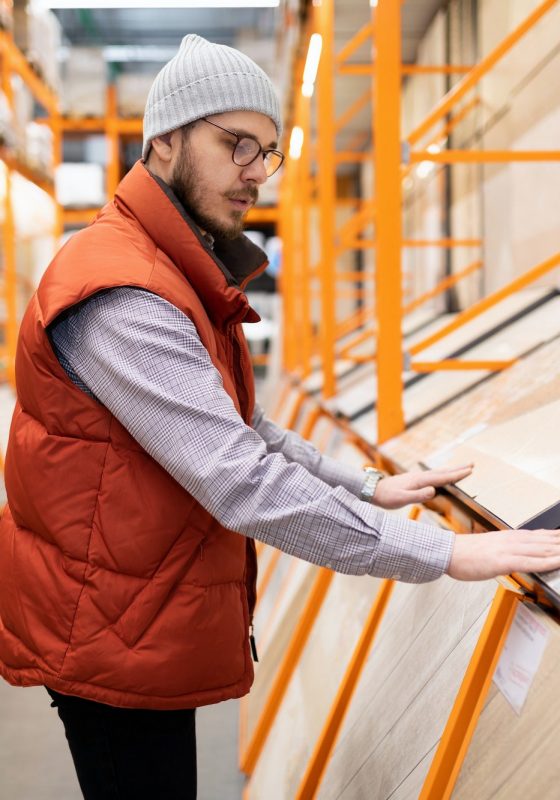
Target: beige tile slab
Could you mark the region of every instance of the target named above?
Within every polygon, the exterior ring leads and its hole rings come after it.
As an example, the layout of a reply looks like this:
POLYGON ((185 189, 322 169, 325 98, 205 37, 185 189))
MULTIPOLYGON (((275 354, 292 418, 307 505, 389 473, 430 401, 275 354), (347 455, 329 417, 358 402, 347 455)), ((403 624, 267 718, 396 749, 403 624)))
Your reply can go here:
MULTIPOLYGON (((472 360, 510 360, 521 356, 554 337, 560 335, 560 297, 556 297, 532 313, 525 316, 505 329, 467 351, 461 358, 472 360)), ((473 391, 482 380, 490 376, 492 381, 496 379, 489 371, 479 370, 467 371, 444 371, 433 373, 407 389, 404 394, 403 405, 405 420, 409 425, 438 408, 465 393, 473 391)), ((367 412, 352 422, 352 428, 371 445, 377 442, 377 414, 374 410, 367 412)), ((422 354, 418 356, 422 360, 429 360, 422 354)))
POLYGON ((334 577, 297 668, 292 678, 249 785, 248 800, 282 800, 295 797, 309 759, 324 724, 351 655, 379 586, 379 580, 338 574, 334 577))
POLYGON ((427 458, 426 463, 430 466, 435 466, 474 463, 476 468, 469 477, 458 483, 458 487, 481 506, 487 509, 513 527, 521 527, 524 523, 560 500, 560 401, 555 401, 505 422, 485 428, 467 440, 455 446, 451 445, 427 458))
POLYGON ((318 794, 321 800, 364 797, 386 800, 407 784, 418 765, 422 764, 422 772, 414 778, 413 785, 420 785, 429 766, 426 758, 440 737, 496 588, 495 581, 473 584, 457 584, 445 578, 435 583, 421 586, 398 585, 363 673, 318 794))
POLYGON ((522 359, 511 368, 495 375, 488 381, 474 388, 465 397, 460 397, 416 424, 399 436, 383 444, 381 448, 383 453, 394 460, 403 468, 412 468, 433 452, 450 444, 471 427, 481 424, 496 424, 513 418, 527 411, 545 405, 560 396, 560 372, 558 368, 560 357, 560 338, 544 345, 522 359))
POLYGON ((558 664, 560 657, 560 627, 538 608, 533 610, 550 631, 549 642, 522 711, 519 717, 497 689, 493 685, 481 715, 452 796, 454 800, 517 800, 533 798, 541 800, 556 800, 560 783, 560 761, 558 757, 558 731, 560 727, 560 682, 558 674, 558 664))

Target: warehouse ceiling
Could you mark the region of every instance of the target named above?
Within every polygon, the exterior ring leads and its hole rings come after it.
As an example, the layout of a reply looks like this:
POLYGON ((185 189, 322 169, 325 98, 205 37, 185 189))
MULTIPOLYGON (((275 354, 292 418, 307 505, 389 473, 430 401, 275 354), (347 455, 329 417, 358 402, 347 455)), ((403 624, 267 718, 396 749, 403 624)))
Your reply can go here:
MULTIPOLYGON (((234 45, 239 35, 246 33, 257 39, 273 39, 278 22, 279 10, 272 8, 230 8, 226 13, 211 9, 180 9, 174 8, 144 9, 61 9, 54 12, 62 25, 65 42, 78 46, 96 46, 117 45, 165 48, 172 52, 176 50, 183 35, 189 32, 195 32, 213 41, 228 45, 234 45)), ((160 59, 162 63, 167 56, 163 55, 160 59)))
MULTIPOLYGON (((126 48, 121 50, 121 66, 126 69, 153 68, 164 63, 176 50, 183 35, 189 32, 195 32, 213 41, 233 46, 243 45, 258 49, 267 62, 274 59, 277 43, 282 39, 289 16, 284 4, 277 8, 229 8, 226 12, 210 8, 110 9, 58 9, 54 12, 61 23, 65 43, 75 46, 112 47, 126 48)), ((438 8, 445 4, 443 0, 407 0, 403 5, 403 61, 414 62, 418 44, 438 8)), ((337 49, 355 33, 369 18, 370 10, 367 0, 337 0, 335 4, 336 21, 335 32, 337 49)), ((310 4, 309 0, 301 0, 301 11, 310 4)), ((119 53, 113 50, 114 60, 119 61, 119 53)), ((273 63, 269 68, 274 72, 273 63)))
MULTIPOLYGON (((289 93, 291 88, 286 50, 297 40, 297 28, 312 0, 300 0, 299 15, 292 10, 298 8, 296 0, 281 0, 279 8, 230 8, 222 10, 208 8, 98 9, 55 9, 63 30, 63 40, 66 45, 82 47, 102 47, 113 72, 143 72, 155 75, 161 66, 173 56, 186 33, 194 32, 212 41, 237 47, 254 59, 273 79, 281 96, 289 93)), ((416 60, 418 45, 438 9, 446 5, 446 0, 406 0, 403 4, 402 23, 403 62, 410 63, 416 60)), ((371 10, 368 0, 335 0, 335 52, 339 51, 370 18, 371 10)), ((371 110, 365 107, 338 138, 337 145, 340 149, 364 147, 368 143, 371 129, 371 110)), ((350 79, 338 78, 335 89, 335 108, 337 117, 367 88, 370 78, 355 78, 350 79)), ((356 51, 348 62, 362 62, 371 60, 371 44, 367 43, 356 51)), ((284 108, 289 107, 284 96, 284 108)))

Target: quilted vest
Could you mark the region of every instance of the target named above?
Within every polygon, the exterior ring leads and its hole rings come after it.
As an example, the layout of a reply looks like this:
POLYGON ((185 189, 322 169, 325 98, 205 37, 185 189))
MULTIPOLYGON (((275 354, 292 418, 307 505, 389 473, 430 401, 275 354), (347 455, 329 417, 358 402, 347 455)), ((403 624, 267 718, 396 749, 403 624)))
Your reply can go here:
POLYGON ((170 191, 139 162, 121 183, 115 196, 90 227, 72 237, 50 264, 23 318, 16 357, 17 402, 11 427, 5 470, 8 501, 0 525, 0 672, 10 683, 22 686, 44 684, 58 691, 117 706, 168 709, 194 707, 244 695, 250 689, 253 673, 248 635, 255 599, 256 563, 253 541, 226 529, 147 454, 108 410, 72 383, 54 355, 46 329, 62 312, 103 289, 127 285, 139 287, 165 298, 192 320, 239 414, 250 423, 254 404, 252 369, 240 322, 259 320, 240 288, 266 265, 262 252, 243 237, 210 251, 170 191), (236 280, 227 265, 236 265, 236 280))

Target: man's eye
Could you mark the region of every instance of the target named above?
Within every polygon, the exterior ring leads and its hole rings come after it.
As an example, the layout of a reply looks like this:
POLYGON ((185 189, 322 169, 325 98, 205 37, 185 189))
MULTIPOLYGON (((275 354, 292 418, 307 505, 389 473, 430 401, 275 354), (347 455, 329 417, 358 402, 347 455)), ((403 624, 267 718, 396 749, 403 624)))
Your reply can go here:
POLYGON ((255 143, 251 140, 241 140, 237 146, 239 154, 247 155, 252 154, 255 150, 255 143))

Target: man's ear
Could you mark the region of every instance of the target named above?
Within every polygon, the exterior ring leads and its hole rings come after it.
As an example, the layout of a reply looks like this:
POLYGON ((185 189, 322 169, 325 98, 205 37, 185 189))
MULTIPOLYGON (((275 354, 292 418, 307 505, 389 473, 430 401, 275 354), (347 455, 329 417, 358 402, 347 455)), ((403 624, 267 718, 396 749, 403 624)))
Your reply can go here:
POLYGON ((156 154, 162 161, 167 162, 171 160, 172 152, 172 136, 173 132, 169 132, 160 135, 151 140, 151 146, 154 150, 156 154))

